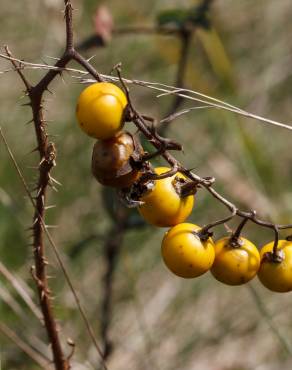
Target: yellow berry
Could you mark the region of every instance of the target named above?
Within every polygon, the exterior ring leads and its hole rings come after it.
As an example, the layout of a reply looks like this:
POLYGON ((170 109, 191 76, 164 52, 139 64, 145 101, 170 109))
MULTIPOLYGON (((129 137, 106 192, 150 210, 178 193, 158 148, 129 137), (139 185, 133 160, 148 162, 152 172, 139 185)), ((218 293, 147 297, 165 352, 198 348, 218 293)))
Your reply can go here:
MULTIPOLYGON (((185 176, 180 173, 174 175, 160 180, 154 180, 154 188, 140 199, 145 203, 139 207, 139 212, 148 223, 161 227, 166 227, 173 226, 179 223, 184 222, 191 212, 194 204, 194 196, 190 195, 182 198, 177 192, 175 188, 175 182, 181 179, 185 179, 185 176)), ((154 170, 157 175, 162 174, 170 170, 170 168, 164 167, 159 167, 154 170)))
POLYGON ((263 247, 260 252, 261 258, 261 263, 260 268, 258 272, 258 277, 262 284, 267 288, 272 291, 277 292, 287 292, 292 291, 292 242, 284 240, 279 240, 278 244, 277 249, 279 256, 279 261, 273 261, 272 254, 274 242, 270 242, 263 247))
POLYGON ((127 99, 123 91, 114 84, 105 82, 97 82, 85 88, 81 93, 78 99, 76 113, 79 124, 82 130, 90 136, 99 139, 107 139, 113 137, 123 126, 123 116, 124 110, 127 104, 127 99))
POLYGON ((165 235, 162 242, 161 250, 163 259, 167 267, 176 275, 183 278, 194 278, 203 274, 209 270, 213 263, 215 255, 214 244, 211 238, 209 238, 205 241, 201 241, 197 233, 201 228, 195 224, 187 223, 181 223, 171 228, 165 235))
POLYGON ((246 283, 256 276, 260 263, 260 255, 255 245, 247 239, 240 237, 237 240, 237 245, 233 245, 231 237, 225 237, 215 242, 215 260, 211 270, 212 275, 219 281, 228 285, 240 285, 246 283))

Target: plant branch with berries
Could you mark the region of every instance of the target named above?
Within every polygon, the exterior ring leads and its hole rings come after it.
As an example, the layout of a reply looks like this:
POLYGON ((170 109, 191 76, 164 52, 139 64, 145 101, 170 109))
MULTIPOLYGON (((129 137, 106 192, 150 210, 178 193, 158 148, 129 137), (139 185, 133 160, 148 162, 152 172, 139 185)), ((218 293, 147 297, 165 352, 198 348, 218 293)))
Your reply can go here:
MULTIPOLYGON (((25 62, 13 57, 7 46, 0 57, 8 59, 23 82, 32 112, 37 145, 36 150, 39 154, 38 179, 34 196, 32 200, 35 209, 32 223, 33 239, 34 265, 32 272, 38 293, 41 310, 48 338, 51 345, 54 365, 56 370, 66 370, 70 368, 71 355, 65 355, 52 304, 52 296, 48 285, 46 252, 44 238, 46 232, 45 223, 46 200, 48 189, 54 182, 51 172, 56 164, 56 151, 54 143, 48 139, 44 110, 44 95, 49 89, 51 82, 64 71, 79 72, 84 76, 84 72, 68 68, 69 62, 75 61, 94 79, 89 82, 94 82, 81 93, 77 107, 77 115, 80 126, 88 135, 97 139, 93 152, 92 163, 92 171, 97 180, 105 185, 117 188, 119 197, 128 207, 138 207, 143 217, 155 226, 172 227, 163 240, 162 245, 162 253, 167 266, 177 275, 188 278, 198 276, 212 267, 214 276, 222 276, 221 265, 216 267, 216 259, 213 242, 211 238, 214 228, 236 217, 241 219, 239 226, 231 236, 218 242, 223 249, 228 247, 234 255, 244 248, 248 255, 254 257, 256 253, 251 245, 241 236, 241 232, 247 221, 272 230, 275 236, 273 242, 266 248, 261 256, 261 263, 267 262, 278 268, 285 257, 285 247, 292 248, 289 237, 285 240, 279 240, 279 231, 292 228, 292 224, 276 224, 259 218, 255 210, 241 210, 215 189, 215 180, 214 176, 202 177, 177 160, 172 152, 182 150, 182 145, 176 141, 163 136, 160 130, 161 123, 171 123, 180 113, 176 111, 185 97, 202 102, 210 106, 257 119, 261 118, 212 98, 206 101, 206 95, 198 94, 194 99, 190 91, 184 89, 183 75, 191 34, 189 29, 184 29, 182 34, 182 56, 178 71, 177 87, 173 88, 159 84, 150 84, 139 81, 129 81, 141 86, 159 89, 162 93, 175 95, 174 104, 167 117, 160 121, 137 110, 128 87, 128 81, 122 75, 120 64, 114 67, 118 77, 101 75, 75 48, 73 38, 72 1, 65 0, 66 47, 62 55, 53 66, 42 66, 25 62), (226 217, 215 220, 202 227, 183 223, 192 210, 194 197, 202 188, 217 201, 226 207, 229 213, 226 217), (177 202, 181 212, 173 214, 169 217, 153 204, 160 204, 153 200, 155 190, 162 182, 170 188, 169 199, 164 199, 165 204, 171 199, 177 202), (199 262, 192 257, 187 266, 180 264, 176 249, 177 243, 187 243, 189 233, 195 238, 191 247, 197 248, 202 257, 199 262), (45 74, 34 86, 25 78, 24 69, 32 67, 48 69, 45 74), (138 134, 132 135, 121 130, 126 122, 133 123, 138 130, 138 134), (159 156, 167 163, 167 167, 158 169, 153 167, 151 160, 159 156), (140 142, 141 135, 153 146, 153 152, 149 153, 145 152, 140 142), (122 89, 111 83, 106 80, 119 82, 122 89), (204 255, 208 250, 208 256, 204 255)), ((106 289, 111 290, 111 279, 115 263, 113 250, 117 249, 117 245, 110 239, 108 243, 109 263, 108 272, 105 278, 106 289)), ((106 354, 100 349, 87 322, 89 333, 102 360, 102 366, 106 369, 104 358, 106 354)), ((272 290, 279 291, 292 290, 292 284, 278 287, 272 284, 272 290)), ((104 323, 103 330, 105 346, 110 347, 107 335, 107 327, 104 323)), ((233 285, 240 284, 252 278, 254 274, 246 280, 240 275, 233 285)), ((263 121, 290 129, 290 126, 265 119, 263 121)), ((105 298, 103 311, 106 311, 110 304, 109 300, 105 298)), ((258 256, 254 269, 256 273, 260 263, 258 256)), ((161 27, 154 32, 170 32, 161 27)), ((185 253, 191 253, 188 244, 185 248, 185 253)), ((205 1, 205 6, 210 5, 211 1, 205 1)), ((119 230, 122 234, 125 224, 119 230)), ((74 295, 79 308, 78 298, 74 295)), ((169 210, 169 203, 164 208, 169 210)), ((66 280, 71 284, 65 273, 66 280)), ((267 287, 270 283, 265 281, 267 287)))
MULTIPOLYGON (((56 63, 53 69, 46 72, 39 82, 33 85, 29 82, 22 71, 23 66, 21 61, 16 62, 7 46, 5 48, 6 55, 10 60, 15 70, 23 82, 25 87, 25 92, 29 99, 28 105, 31 107, 33 117, 31 121, 34 126, 37 142, 37 146, 35 150, 39 152, 40 160, 38 168, 39 174, 34 197, 32 199, 35 210, 32 227, 33 237, 34 266, 32 268, 31 272, 37 288, 44 323, 52 350, 53 360, 56 370, 66 370, 70 368, 70 360, 72 352, 66 358, 61 342, 58 325, 56 321, 52 305, 52 299, 49 287, 46 269, 48 262, 45 255, 44 233, 46 232, 45 217, 47 191, 49 186, 53 186, 54 179, 51 175, 51 171, 56 164, 56 151, 54 143, 50 141, 46 129, 46 120, 44 114, 44 103, 43 98, 45 93, 49 90, 49 86, 54 79, 62 73, 62 69, 66 67, 69 62, 75 60, 98 81, 102 81, 102 79, 92 66, 74 48, 73 37, 72 4, 70 0, 64 0, 65 8, 64 15, 66 26, 66 45, 62 56, 56 63)), ((100 356, 102 357, 102 353, 97 344, 92 333, 90 333, 100 356)), ((102 366, 106 369, 104 361, 102 366)), ((68 282, 69 277, 65 275, 68 282)))

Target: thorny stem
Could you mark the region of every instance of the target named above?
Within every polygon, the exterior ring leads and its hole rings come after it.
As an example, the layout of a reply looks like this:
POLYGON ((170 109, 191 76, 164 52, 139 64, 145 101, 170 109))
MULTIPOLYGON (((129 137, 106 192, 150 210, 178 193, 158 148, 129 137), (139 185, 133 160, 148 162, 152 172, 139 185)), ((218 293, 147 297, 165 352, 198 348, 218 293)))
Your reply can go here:
MULTIPOLYGON (((48 137, 46 133, 42 104, 42 96, 44 92, 43 88, 32 87, 19 69, 18 72, 25 85, 27 93, 29 97, 33 115, 33 119, 38 145, 37 149, 40 155, 39 176, 35 201, 35 213, 33 219, 33 248, 35 265, 33 275, 37 287, 41 309, 48 337, 51 344, 54 362, 56 370, 66 370, 70 367, 68 362, 65 358, 60 341, 57 325, 54 316, 52 306, 52 301, 47 279, 46 270, 47 260, 46 262, 42 225, 41 221, 45 217, 45 202, 47 187, 49 183, 50 175, 50 171, 55 164, 55 152, 53 144, 48 142, 48 137)), ((11 56, 11 54, 6 46, 6 53, 11 56)), ((16 67, 16 61, 11 63, 16 67)))
MULTIPOLYGON (((30 101, 28 105, 32 108, 33 120, 37 142, 37 150, 40 156, 40 161, 38 169, 39 175, 35 199, 35 211, 33 219, 33 243, 34 261, 35 265, 32 270, 32 274, 37 286, 40 304, 45 326, 52 350, 54 366, 56 370, 68 370, 70 367, 70 361, 71 355, 67 358, 65 357, 60 340, 59 331, 54 315, 52 305, 52 299, 48 284, 46 269, 47 261, 45 255, 43 220, 45 219, 45 204, 48 185, 50 185, 50 172, 55 165, 56 153, 53 142, 49 142, 43 110, 43 96, 50 84, 61 71, 71 60, 75 60, 81 65, 98 81, 102 81, 102 79, 92 66, 78 53, 74 50, 73 35, 72 4, 70 0, 64 0, 65 6, 66 40, 65 50, 62 56, 55 64, 56 69, 49 70, 39 82, 34 87, 30 84, 21 71, 21 64, 11 59, 12 64, 25 85, 26 91, 30 101)), ((12 57, 9 50, 6 46, 6 52, 7 56, 12 57)))
POLYGON ((66 25, 66 39, 65 54, 67 51, 67 53, 74 50, 73 37, 73 16, 72 18, 73 8, 70 0, 64 0, 65 4, 65 10, 64 14, 66 25))
MULTIPOLYGON (((69 287, 75 300, 75 302, 86 327, 88 333, 96 349, 102 360, 102 365, 105 370, 107 370, 107 367, 103 359, 102 352, 98 344, 96 339, 92 328, 87 318, 79 298, 63 262, 58 251, 58 249, 51 235, 48 230, 47 226, 41 216, 40 219, 44 233, 45 233, 54 253, 57 260, 66 280, 69 287)), ((32 205, 35 210, 36 208, 35 202, 20 168, 16 160, 0 127, 0 135, 3 142, 15 168, 19 178, 32 205)), ((72 339, 70 343, 67 341, 72 348, 72 339)), ((34 270, 32 270, 33 275, 35 276, 34 270)), ((70 357, 72 353, 72 350, 69 356, 70 357)))
POLYGON ((75 61, 79 64, 84 67, 85 70, 90 74, 99 82, 105 81, 104 80, 100 75, 88 61, 81 56, 78 52, 74 50, 72 57, 75 61))

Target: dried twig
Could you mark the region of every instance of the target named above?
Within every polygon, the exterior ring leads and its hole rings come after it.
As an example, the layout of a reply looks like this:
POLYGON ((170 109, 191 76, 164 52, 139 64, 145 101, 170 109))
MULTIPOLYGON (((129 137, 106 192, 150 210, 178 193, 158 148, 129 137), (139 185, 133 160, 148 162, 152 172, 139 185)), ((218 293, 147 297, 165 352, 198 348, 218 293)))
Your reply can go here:
POLYGON ((52 365, 42 356, 25 342, 13 331, 3 323, 0 323, 0 332, 11 340, 36 363, 43 369, 48 370, 52 370, 52 365))
POLYGON ((12 311, 23 320, 24 318, 24 321, 27 316, 27 313, 25 312, 21 306, 14 298, 11 294, 9 290, 3 285, 1 283, 0 288, 0 298, 1 304, 4 303, 8 306, 9 306, 12 311))
POLYGON ((41 313, 38 308, 33 301, 28 291, 29 287, 25 286, 23 281, 21 281, 10 272, 4 264, 0 261, 0 272, 11 284, 17 292, 19 295, 27 305, 35 316, 40 320, 42 318, 41 313))
MULTIPOLYGON (((159 97, 173 95, 177 95, 184 99, 197 102, 202 103, 207 107, 220 109, 246 117, 263 123, 292 131, 292 123, 285 123, 274 120, 252 113, 226 102, 194 90, 178 88, 174 86, 156 82, 152 82, 135 79, 122 78, 125 83, 147 88, 162 93, 157 96, 159 97)), ((60 72, 66 72, 78 74, 78 79, 83 76, 81 82, 85 84, 95 83, 96 79, 86 78, 89 73, 79 69, 66 67, 60 68, 55 65, 51 65, 27 62, 14 57, 10 57, 0 52, 0 58, 22 63, 21 69, 52 70, 60 72)), ((119 78, 114 76, 103 74, 99 74, 100 78, 106 81, 113 82, 119 82, 119 78)), ((1 73, 12 72, 21 68, 19 67, 0 72, 1 73)))

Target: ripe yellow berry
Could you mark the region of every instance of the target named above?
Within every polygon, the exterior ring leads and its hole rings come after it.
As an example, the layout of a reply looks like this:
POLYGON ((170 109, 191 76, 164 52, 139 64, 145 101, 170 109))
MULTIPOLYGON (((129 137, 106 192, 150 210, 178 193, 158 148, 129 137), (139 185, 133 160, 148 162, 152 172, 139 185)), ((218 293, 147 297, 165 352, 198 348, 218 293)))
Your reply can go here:
POLYGON ((260 252, 261 258, 261 263, 260 268, 258 272, 258 277, 262 284, 267 288, 272 291, 277 292, 287 292, 292 291, 292 242, 285 240, 279 240, 277 249, 279 256, 279 261, 273 261, 272 254, 274 242, 270 242, 263 247, 260 252))
POLYGON ((225 237, 219 240, 215 244, 215 260, 211 270, 212 275, 219 281, 228 285, 240 285, 246 283, 256 276, 260 263, 260 255, 255 245, 248 240, 240 236, 235 244, 232 242, 232 237, 225 237))
POLYGON ((211 238, 209 238, 205 241, 201 241, 197 233, 201 228, 195 224, 187 223, 181 223, 170 229, 165 235, 162 242, 161 250, 163 259, 167 267, 176 275, 183 278, 194 278, 203 274, 209 270, 213 263, 215 255, 214 244, 211 238))
MULTIPOLYGON (((194 201, 194 196, 190 195, 182 198, 177 192, 175 188, 175 182, 181 179, 185 179, 185 176, 180 173, 174 175, 160 180, 154 180, 154 188, 140 199, 145 203, 139 207, 139 212, 147 222, 156 226, 165 227, 173 226, 182 222, 187 218, 193 209, 194 201)), ((164 167, 159 167, 154 170, 157 175, 162 174, 170 170, 170 168, 164 167)))
POLYGON ((123 126, 123 116, 124 110, 127 104, 127 99, 123 91, 114 84, 105 82, 97 82, 85 88, 81 93, 78 99, 76 113, 79 124, 82 130, 88 134, 88 135, 98 139, 107 139, 114 136, 123 126))

